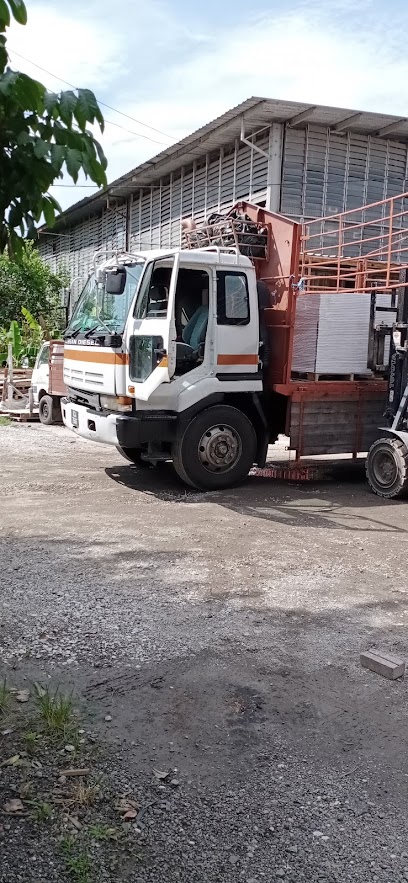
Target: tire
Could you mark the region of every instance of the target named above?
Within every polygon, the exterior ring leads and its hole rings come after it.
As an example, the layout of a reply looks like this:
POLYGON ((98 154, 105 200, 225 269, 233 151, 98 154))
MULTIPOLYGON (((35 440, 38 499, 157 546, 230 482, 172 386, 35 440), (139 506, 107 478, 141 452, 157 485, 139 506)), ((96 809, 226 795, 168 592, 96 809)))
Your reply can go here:
POLYGON ((48 395, 44 395, 39 402, 39 418, 42 424, 47 425, 51 425, 55 422, 54 405, 52 396, 48 395))
POLYGON ((223 489, 236 485, 246 478, 255 460, 257 443, 254 427, 246 415, 234 407, 221 405, 211 407, 197 414, 177 438, 172 449, 174 467, 180 478, 190 486, 203 490, 223 489))
POLYGON ((405 444, 398 438, 391 437, 378 439, 369 450, 366 462, 366 473, 368 482, 374 493, 386 499, 395 499, 404 497, 408 495, 408 450, 405 444))

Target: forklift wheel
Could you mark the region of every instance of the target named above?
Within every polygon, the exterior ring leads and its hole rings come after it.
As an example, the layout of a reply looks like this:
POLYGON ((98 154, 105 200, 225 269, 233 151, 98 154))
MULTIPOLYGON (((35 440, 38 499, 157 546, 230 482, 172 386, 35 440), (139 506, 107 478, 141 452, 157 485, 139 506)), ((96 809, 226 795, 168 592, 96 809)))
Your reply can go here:
POLYGON ((386 499, 402 498, 408 495, 408 449, 400 439, 391 437, 378 439, 369 450, 366 463, 366 473, 369 484, 374 493, 386 499))

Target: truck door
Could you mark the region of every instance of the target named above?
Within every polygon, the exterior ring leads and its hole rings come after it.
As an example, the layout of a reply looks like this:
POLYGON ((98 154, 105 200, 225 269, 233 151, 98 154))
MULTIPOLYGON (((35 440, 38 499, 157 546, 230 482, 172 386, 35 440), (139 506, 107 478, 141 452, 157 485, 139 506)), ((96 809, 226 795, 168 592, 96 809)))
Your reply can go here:
POLYGON ((216 278, 217 286, 217 375, 227 379, 229 374, 234 375, 243 373, 256 375, 259 369, 259 321, 256 297, 256 284, 254 272, 236 269, 217 270, 216 278))
POLYGON ((147 270, 136 303, 132 334, 129 341, 129 381, 134 386, 136 398, 146 402, 161 383, 170 382, 175 371, 176 357, 175 294, 176 289, 180 257, 178 253, 163 257, 151 263, 147 270))

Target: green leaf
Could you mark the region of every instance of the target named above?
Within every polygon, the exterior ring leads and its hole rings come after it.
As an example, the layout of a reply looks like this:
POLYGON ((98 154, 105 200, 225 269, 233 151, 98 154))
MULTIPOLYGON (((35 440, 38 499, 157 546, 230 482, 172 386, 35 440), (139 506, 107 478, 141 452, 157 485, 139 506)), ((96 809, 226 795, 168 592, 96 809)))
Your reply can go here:
POLYGON ((23 130, 18 135, 16 139, 16 144, 19 146, 25 146, 31 143, 32 143, 32 138, 28 132, 23 130))
POLYGON ((101 130, 103 131, 104 125, 104 119, 94 94, 91 90, 85 89, 78 89, 78 101, 81 105, 83 109, 86 121, 93 123, 95 119, 99 122, 101 130))
POLYGON ((66 126, 70 127, 72 123, 72 119, 77 103, 77 98, 74 92, 70 90, 61 92, 59 101, 59 106, 60 116, 66 126))
POLYGON ((62 166, 65 159, 65 149, 62 145, 56 144, 51 144, 51 159, 53 167, 59 172, 62 166))
POLYGON ((11 227, 17 227, 21 224, 22 218, 22 211, 20 203, 16 203, 11 206, 8 218, 8 222, 11 227))
POLYGON ((52 116, 56 108, 58 108, 59 102, 59 97, 56 93, 50 92, 47 89, 44 95, 44 101, 46 110, 48 114, 52 116))
POLYGON ((48 198, 49 197, 44 197, 42 204, 42 208, 47 226, 52 227, 55 222, 55 207, 48 198))
POLYGON ((24 25, 27 23, 27 11, 23 0, 8 0, 13 16, 19 24, 24 25))
POLYGON ((96 148, 101 165, 104 170, 106 170, 108 162, 108 161, 105 155, 102 147, 98 141, 94 139, 94 144, 96 148))
POLYGON ((48 201, 53 205, 57 213, 61 213, 62 209, 59 203, 52 195, 48 193, 47 196, 48 201))
POLYGON ((37 232, 34 221, 33 217, 30 215, 26 215, 27 233, 28 238, 32 238, 32 239, 36 238, 37 234, 37 232))
POLYGON ((9 9, 5 0, 0 0, 0 26, 2 30, 6 27, 10 27, 10 14, 9 9))
POLYGON ((78 92, 78 97, 76 107, 74 113, 76 119, 80 128, 84 130, 89 119, 90 110, 89 109, 87 97, 87 90, 83 90, 79 89, 78 92))
POLYGON ((41 327, 30 311, 26 307, 22 306, 21 311, 24 318, 31 329, 32 330, 38 333, 42 332, 41 331, 41 327))
POLYGON ((45 87, 39 82, 22 73, 18 73, 14 85, 14 92, 22 108, 26 111, 34 110, 39 113, 43 113, 45 96, 45 87))
POLYGON ((39 138, 34 143, 34 152, 35 156, 39 159, 43 159, 49 153, 50 149, 50 144, 39 138))
POLYGON ((0 45, 0 71, 4 70, 8 62, 8 55, 6 50, 3 45, 0 45))
POLYGON ((68 173, 74 181, 76 183, 78 179, 78 173, 82 166, 82 155, 80 151, 76 149, 67 148, 65 159, 67 169, 68 173))

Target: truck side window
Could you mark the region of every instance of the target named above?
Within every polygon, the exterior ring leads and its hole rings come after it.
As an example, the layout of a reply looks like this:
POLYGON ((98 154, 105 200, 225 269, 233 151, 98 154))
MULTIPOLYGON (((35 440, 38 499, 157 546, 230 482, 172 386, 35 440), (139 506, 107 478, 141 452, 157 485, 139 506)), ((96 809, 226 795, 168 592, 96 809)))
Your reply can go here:
POLYGON ((217 273, 217 321, 219 325, 243 325, 248 324, 250 317, 248 283, 246 275, 242 273, 231 271, 221 271, 217 273))

